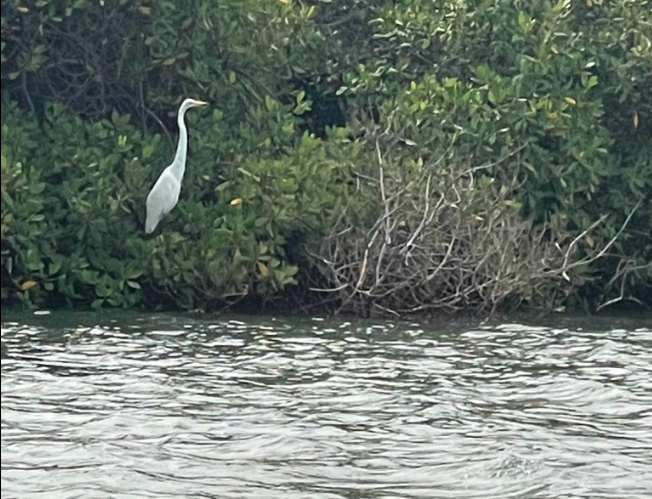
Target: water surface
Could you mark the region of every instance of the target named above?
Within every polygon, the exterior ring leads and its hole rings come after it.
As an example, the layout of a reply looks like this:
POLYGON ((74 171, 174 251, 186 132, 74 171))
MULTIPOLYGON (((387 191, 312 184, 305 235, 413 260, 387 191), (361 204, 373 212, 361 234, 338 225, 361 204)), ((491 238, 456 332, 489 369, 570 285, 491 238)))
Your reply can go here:
POLYGON ((573 320, 545 326, 469 323, 408 324, 286 318, 197 318, 164 316, 66 314, 9 316, 3 313, 2 337, 10 356, 2 360, 2 498, 36 499, 77 498, 306 498, 327 499, 652 498, 652 328, 643 320, 573 320))

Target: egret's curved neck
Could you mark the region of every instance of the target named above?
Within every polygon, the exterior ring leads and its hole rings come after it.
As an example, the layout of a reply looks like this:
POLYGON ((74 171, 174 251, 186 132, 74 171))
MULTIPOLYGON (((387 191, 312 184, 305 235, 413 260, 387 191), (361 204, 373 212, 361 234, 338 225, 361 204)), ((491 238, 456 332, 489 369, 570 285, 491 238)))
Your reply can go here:
POLYGON ((186 127, 184 118, 186 111, 191 107, 186 105, 185 101, 184 104, 180 107, 177 120, 179 131, 179 137, 177 149, 171 170, 180 181, 185 171, 187 153, 188 139, 187 127, 186 127))

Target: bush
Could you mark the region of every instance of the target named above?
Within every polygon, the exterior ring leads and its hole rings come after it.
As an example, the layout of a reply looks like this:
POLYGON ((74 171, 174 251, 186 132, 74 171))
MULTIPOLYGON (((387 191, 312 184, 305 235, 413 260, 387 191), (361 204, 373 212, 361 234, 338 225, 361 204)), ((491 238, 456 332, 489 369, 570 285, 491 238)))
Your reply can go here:
MULTIPOLYGON (((471 164, 473 158, 455 136, 427 126, 432 109, 422 105, 423 114, 411 107, 410 102, 436 99, 440 108, 464 108, 465 102, 478 100, 482 95, 481 90, 450 85, 441 86, 431 81, 422 84, 415 83, 391 114, 391 120, 379 127, 362 123, 365 132, 355 170, 359 180, 357 189, 333 215, 330 230, 314 249, 321 272, 328 280, 327 287, 318 290, 328 297, 336 296, 337 310, 366 316, 378 312, 398 315, 435 310, 491 312, 514 308, 524 304, 550 310, 563 305, 586 281, 586 268, 601 258, 617 240, 616 236, 590 250, 578 251, 579 243, 594 232, 600 221, 580 233, 553 222, 536 223, 522 217, 522 203, 517 194, 523 181, 522 170, 526 169, 523 159, 528 143, 503 148, 501 157, 491 163, 471 164)), ((632 213, 620 230, 627 226, 632 213)))
MULTIPOLYGON (((225 165, 218 170, 209 145, 191 161, 179 206, 163 221, 161 233, 147 239, 142 232, 145 194, 173 151, 163 145, 160 135, 142 135, 129 122, 129 117, 114 114, 111 120, 85 121, 56 104, 47 108, 45 121, 42 129, 5 97, 2 107, 2 244, 3 298, 15 297, 39 305, 63 303, 98 306, 134 306, 144 301, 153 306, 158 302, 189 308, 214 306, 245 295, 269 297, 294 281, 298 269, 286 252, 287 239, 310 230, 321 231, 326 208, 333 204, 342 183, 336 180, 342 176, 337 164, 330 161, 319 140, 304 134, 295 140, 289 133, 287 154, 268 153, 225 165)), ((286 114, 270 103, 270 111, 259 110, 261 122, 269 124, 286 114)), ((214 113, 196 127, 205 130, 220 126, 220 113, 214 113)), ((201 136, 193 147, 201 148, 201 136)))
MULTIPOLYGON (((308 287, 370 290, 357 269, 343 283, 333 270, 365 259, 351 256, 366 246, 389 204, 379 189, 382 184, 395 194, 396 221, 413 231, 426 203, 444 202, 425 240, 427 262, 463 230, 472 233, 458 250, 481 285, 459 302, 443 282, 454 282, 454 270, 410 297, 391 291, 389 299, 373 297, 374 306, 406 310, 432 306, 494 308, 515 302, 581 305, 592 308, 625 300, 650 303, 652 272, 652 11, 649 0, 526 2, 447 1, 294 3, 265 1, 109 2, 99 9, 95 1, 79 0, 70 5, 48 0, 20 4, 2 0, 2 296, 39 304, 214 307, 248 297, 275 299, 296 282, 294 301, 313 300, 308 287), (183 95, 211 100, 212 111, 191 112, 190 160, 179 205, 164 221, 158 235, 147 239, 141 232, 145 194, 172 155, 175 109, 183 95), (493 226, 493 245, 504 238, 520 265, 497 291, 495 275, 508 269, 478 259, 493 226), (534 267, 529 257, 543 254, 547 263, 534 267), (458 190, 462 199, 455 205, 446 189, 458 190), (339 253, 346 260, 331 259, 334 240, 339 253)), ((413 284, 414 264, 387 268, 385 280, 413 284)), ((338 308, 351 297, 335 293, 338 308)))
POLYGON ((513 194, 522 207, 522 215, 543 227, 549 223, 562 230, 581 232, 606 217, 578 246, 585 256, 608 244, 628 219, 628 224, 606 256, 586 266, 573 298, 587 307, 625 299, 650 303, 652 280, 652 44, 652 4, 648 1, 622 0, 615 2, 517 2, 449 1, 437 3, 418 1, 397 3, 352 3, 356 16, 334 10, 321 28, 340 41, 355 32, 359 43, 354 51, 335 41, 328 46, 337 48, 323 56, 327 67, 339 68, 342 84, 338 91, 353 108, 364 109, 371 104, 377 109, 382 126, 388 126, 393 115, 403 113, 413 118, 405 136, 415 144, 407 156, 429 158, 443 152, 442 144, 451 144, 458 162, 475 166, 497 161, 507 151, 524 145, 517 162, 501 163, 488 174, 499 179, 509 179, 517 167, 520 177, 513 194), (352 23, 352 32, 340 35, 340 20, 352 23), (366 22, 367 30, 356 29, 361 19, 366 22))

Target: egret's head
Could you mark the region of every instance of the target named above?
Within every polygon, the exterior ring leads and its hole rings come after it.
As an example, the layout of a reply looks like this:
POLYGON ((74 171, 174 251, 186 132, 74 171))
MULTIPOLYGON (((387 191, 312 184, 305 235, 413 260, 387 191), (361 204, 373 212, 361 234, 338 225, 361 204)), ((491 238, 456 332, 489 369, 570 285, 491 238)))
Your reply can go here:
POLYGON ((208 103, 203 101, 198 100, 196 99, 188 98, 183 101, 183 102, 180 109, 185 111, 186 110, 195 107, 199 107, 208 105, 208 103))
POLYGON ((194 99, 187 99, 189 100, 192 107, 196 107, 205 106, 209 104, 206 102, 194 99))

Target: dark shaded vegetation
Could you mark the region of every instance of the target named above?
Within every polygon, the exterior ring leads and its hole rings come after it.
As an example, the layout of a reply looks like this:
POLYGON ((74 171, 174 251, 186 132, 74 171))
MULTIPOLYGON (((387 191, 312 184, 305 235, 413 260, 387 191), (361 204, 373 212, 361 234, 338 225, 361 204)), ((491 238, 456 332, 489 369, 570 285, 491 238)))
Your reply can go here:
POLYGON ((431 310, 498 310, 526 306, 593 310, 625 304, 646 308, 652 303, 652 2, 643 0, 533 2, 458 0, 300 2, 247 0, 121 1, 2 0, 2 305, 21 302, 31 306, 126 307, 213 309, 229 306, 323 309, 361 314, 425 312, 431 310), (153 182, 172 157, 176 134, 175 109, 186 95, 211 101, 211 109, 190 115, 190 158, 179 204, 150 238, 143 234, 144 200, 153 182))

